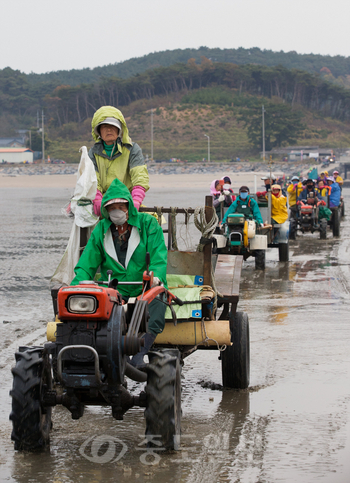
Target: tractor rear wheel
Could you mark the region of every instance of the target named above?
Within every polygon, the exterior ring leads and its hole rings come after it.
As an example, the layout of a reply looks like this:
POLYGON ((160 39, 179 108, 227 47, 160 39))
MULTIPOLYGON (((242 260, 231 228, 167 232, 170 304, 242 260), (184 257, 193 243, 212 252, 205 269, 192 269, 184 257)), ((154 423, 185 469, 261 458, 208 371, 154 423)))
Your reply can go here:
POLYGON ((258 270, 265 270, 266 260, 266 250, 256 250, 255 253, 255 269, 258 270))
POLYGON ((11 436, 16 450, 32 451, 39 451, 44 449, 49 445, 50 439, 49 434, 52 426, 51 419, 52 407, 44 407, 42 403, 43 396, 45 392, 52 389, 52 374, 50 361, 47 355, 43 356, 43 349, 40 347, 28 348, 23 352, 18 352, 15 354, 16 360, 16 366, 12 368, 13 380, 13 385, 10 395, 12 398, 12 410, 10 416, 10 420, 12 420, 13 428, 11 436))
POLYGON ((327 228, 328 222, 327 224, 327 219, 324 218, 320 220, 320 239, 326 239, 327 237, 327 228))
POLYGON ((289 244, 287 243, 279 243, 278 250, 279 248, 279 261, 282 262, 288 262, 289 260, 289 244))
POLYGON ((158 435, 163 447, 169 450, 178 450, 180 446, 181 412, 181 367, 178 349, 166 349, 161 351, 155 351, 149 352, 149 363, 147 367, 147 372, 148 376, 147 381, 146 392, 147 400, 145 413, 146 425, 146 436, 149 446, 157 446, 152 441, 152 435, 158 435))
POLYGON ((339 210, 338 208, 334 208, 336 209, 332 210, 332 220, 333 232, 333 236, 336 237, 340 235, 340 221, 339 210))
POLYGON ((230 317, 231 337, 232 345, 227 347, 224 351, 221 352, 222 372, 222 381, 224 387, 231 388, 245 389, 249 386, 250 372, 250 353, 249 330, 249 324, 248 315, 243 312, 237 312, 236 314, 230 317))

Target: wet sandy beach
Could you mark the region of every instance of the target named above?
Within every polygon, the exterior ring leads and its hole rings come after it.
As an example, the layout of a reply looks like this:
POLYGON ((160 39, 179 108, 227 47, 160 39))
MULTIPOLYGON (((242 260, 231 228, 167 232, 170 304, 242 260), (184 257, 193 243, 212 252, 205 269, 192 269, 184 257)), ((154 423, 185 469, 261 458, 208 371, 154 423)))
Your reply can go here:
MULTIPOLYGON (((1 198, 0 263, 0 374, 2 381, 0 389, 0 481, 21 482, 70 482, 83 481, 191 482, 292 483, 298 482, 347 483, 350 479, 350 317, 350 273, 349 269, 350 229, 348 218, 342 219, 340 239, 333 239, 330 231, 326 240, 319 240, 316 234, 306 234, 290 244, 290 263, 279 263, 277 250, 268 249, 265 273, 254 270, 254 260, 249 259, 243 264, 238 310, 248 312, 250 323, 251 347, 251 370, 250 389, 241 391, 221 390, 221 367, 217 351, 198 351, 185 360, 182 383, 182 451, 172 454, 160 453, 154 464, 144 458, 145 450, 141 445, 145 428, 142 408, 134 408, 125 414, 124 421, 114 421, 109 408, 87 408, 84 417, 74 422, 65 408, 54 408, 50 450, 42 455, 23 454, 14 451, 10 438, 11 425, 8 419, 11 408, 9 393, 12 383, 11 367, 14 363, 14 354, 20 345, 42 345, 45 341, 46 322, 54 317, 48 283, 63 254, 71 228, 71 220, 61 215, 61 208, 70 200, 76 177, 49 176, 21 181, 21 177, 0 177, 1 198), (91 445, 99 437, 116 445, 112 457, 103 459, 103 452, 92 456, 91 445), (126 453, 116 461, 125 445, 126 453)), ((199 206, 208 192, 213 175, 176 176, 151 176, 151 187, 146 199, 148 206, 199 206)), ((234 188, 247 183, 253 188, 254 176, 247 174, 233 178, 234 188)), ((129 388, 137 395, 142 384, 130 382, 129 388)), ((350 206, 350 190, 344 189, 346 206, 350 206)))
MULTIPOLYGON (((260 178, 265 172, 257 173, 235 173, 233 174, 228 171, 222 172, 218 171, 217 178, 211 174, 196 174, 190 175, 186 174, 166 175, 150 175, 150 181, 151 191, 160 188, 165 188, 169 189, 170 185, 173 189, 174 182, 179 189, 186 187, 187 188, 192 186, 204 188, 210 193, 209 188, 210 184, 213 180, 227 175, 231 177, 233 185, 237 189, 242 185, 248 183, 254 188, 254 176, 256 176, 258 188, 262 186, 260 178)), ((31 176, 21 175, 23 176, 10 176, 0 175, 0 188, 66 188, 74 190, 75 184, 77 179, 75 175, 53 175, 31 176)))

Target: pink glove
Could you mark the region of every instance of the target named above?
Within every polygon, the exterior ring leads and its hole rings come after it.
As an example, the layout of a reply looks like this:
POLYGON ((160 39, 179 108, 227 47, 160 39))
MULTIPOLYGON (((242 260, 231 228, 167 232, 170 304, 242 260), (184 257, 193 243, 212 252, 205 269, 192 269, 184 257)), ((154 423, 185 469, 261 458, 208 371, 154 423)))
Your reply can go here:
POLYGON ((298 185, 298 183, 297 183, 293 185, 293 191, 295 191, 298 185))
POLYGON ((103 196, 101 192, 98 189, 94 200, 93 201, 93 209, 96 216, 101 216, 101 204, 103 196))
POLYGON ((141 186, 133 186, 131 194, 133 199, 134 205, 137 210, 139 210, 141 204, 145 196, 146 190, 141 186))

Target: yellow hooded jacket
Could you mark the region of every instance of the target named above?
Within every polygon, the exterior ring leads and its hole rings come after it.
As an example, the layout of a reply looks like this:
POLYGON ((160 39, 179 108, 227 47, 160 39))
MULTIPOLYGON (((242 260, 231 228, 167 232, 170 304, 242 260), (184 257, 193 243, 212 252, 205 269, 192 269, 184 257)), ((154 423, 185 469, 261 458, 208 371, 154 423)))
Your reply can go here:
POLYGON ((287 221, 288 217, 287 204, 287 200, 285 196, 281 195, 278 198, 273 195, 271 195, 272 206, 271 209, 271 216, 275 221, 277 224, 281 224, 287 221))
POLYGON ((145 163, 141 149, 137 144, 131 141, 125 119, 121 111, 112 106, 103 106, 95 112, 92 121, 92 135, 96 142, 89 152, 89 156, 92 160, 95 167, 97 178, 97 189, 104 195, 114 179, 118 179, 131 191, 134 186, 142 186, 146 192, 149 188, 149 177, 147 167, 145 163), (95 132, 95 127, 108 117, 112 117, 118 119, 122 126, 122 140, 119 136, 116 142, 110 158, 104 149, 103 142, 95 132))
POLYGON ((295 190, 293 190, 294 186, 294 185, 292 182, 287 188, 288 197, 289 205, 290 207, 296 205, 296 202, 299 195, 302 190, 303 190, 303 186, 301 182, 299 182, 295 190))

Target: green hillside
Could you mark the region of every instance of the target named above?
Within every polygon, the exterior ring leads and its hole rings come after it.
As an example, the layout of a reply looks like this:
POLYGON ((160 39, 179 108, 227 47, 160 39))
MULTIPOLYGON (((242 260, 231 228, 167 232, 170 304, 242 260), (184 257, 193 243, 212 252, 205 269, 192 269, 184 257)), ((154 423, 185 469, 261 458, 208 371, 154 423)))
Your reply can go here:
MULTIPOLYGON (((151 100, 138 100, 122 109, 126 119, 132 139, 140 145, 145 155, 151 156, 151 109, 153 109, 153 143, 154 159, 161 160, 175 158, 191 161, 196 161, 207 157, 207 139, 204 135, 210 135, 211 160, 216 161, 228 161, 235 157, 254 159, 258 159, 260 150, 253 147, 248 137, 248 131, 245 126, 244 119, 249 108, 240 106, 224 105, 219 104, 225 94, 234 96, 235 92, 216 87, 196 90, 191 94, 184 93, 177 95, 155 97, 151 100), (218 98, 208 105, 204 99, 214 99, 218 98)), ((350 124, 321 116, 299 107, 298 111, 305 126, 300 136, 296 140, 296 144, 311 145, 318 145, 322 147, 340 147, 347 148, 350 144, 350 124)), ((49 129, 49 135, 53 142, 49 150, 50 156, 76 163, 80 157, 78 150, 82 145, 91 146, 93 142, 91 136, 90 118, 82 124, 72 123, 61 128, 49 129)), ((245 104, 257 105, 264 103, 266 111, 265 116, 268 120, 269 106, 281 105, 279 98, 267 99, 246 95, 245 104)))
POLYGON ((150 155, 151 124, 150 113, 154 108, 154 157, 159 159, 174 157, 191 160, 207 157, 205 134, 210 135, 212 158, 220 160, 258 155, 262 145, 261 132, 261 108, 265 106, 265 133, 266 149, 300 143, 321 145, 335 148, 349 146, 350 104, 350 90, 326 81, 319 76, 295 69, 288 69, 282 66, 270 67, 252 64, 242 65, 214 62, 203 56, 198 64, 193 57, 185 64, 180 63, 167 67, 158 67, 126 79, 115 77, 104 78, 98 82, 74 86, 62 84, 54 88, 50 83, 31 84, 26 76, 9 68, 0 72, 0 137, 13 135, 19 129, 32 129, 32 140, 38 145, 32 149, 40 150, 40 138, 36 132, 36 116, 43 110, 45 114, 46 154, 70 161, 77 160, 77 152, 81 144, 91 145, 90 124, 94 112, 102 105, 114 105, 121 109, 128 120, 132 137, 141 145, 145 153, 150 155))
POLYGON ((63 84, 74 86, 98 82, 103 78, 116 77, 126 79, 154 68, 171 66, 177 63, 187 63, 189 59, 195 59, 198 64, 203 56, 216 63, 231 63, 239 65, 252 64, 273 67, 280 65, 288 69, 299 69, 314 74, 319 74, 322 69, 327 69, 321 73, 327 75, 331 74, 330 80, 339 78, 339 82, 346 82, 346 76, 350 75, 350 57, 336 56, 325 56, 313 54, 300 54, 294 51, 288 52, 275 52, 271 50, 262 50, 258 47, 247 49, 241 47, 237 49, 225 49, 201 47, 197 49, 179 49, 152 53, 138 58, 132 58, 123 62, 115 63, 95 68, 77 69, 66 71, 58 71, 41 74, 30 73, 27 77, 29 82, 35 84, 44 82, 56 86, 63 84))

